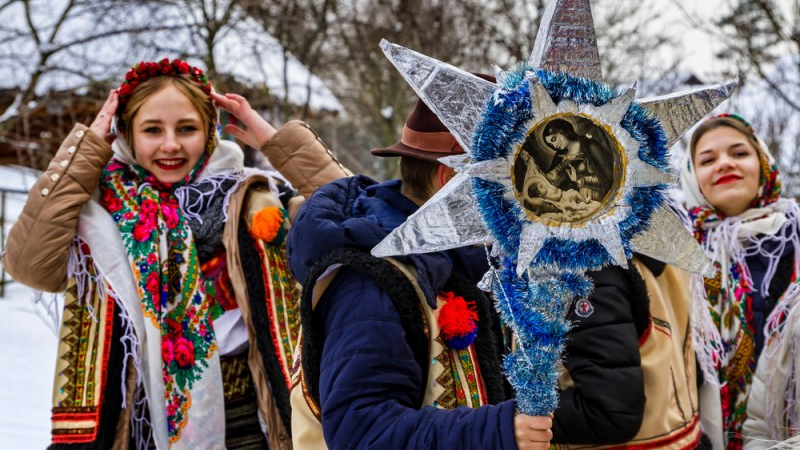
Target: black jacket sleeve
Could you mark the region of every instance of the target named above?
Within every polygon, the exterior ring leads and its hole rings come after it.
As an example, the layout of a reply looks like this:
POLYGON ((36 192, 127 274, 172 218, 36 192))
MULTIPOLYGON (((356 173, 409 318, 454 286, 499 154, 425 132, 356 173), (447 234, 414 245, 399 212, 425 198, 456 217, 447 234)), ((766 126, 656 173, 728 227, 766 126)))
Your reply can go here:
POLYGON ((635 436, 642 423, 645 402, 643 372, 640 365, 639 338, 649 320, 649 303, 643 281, 634 268, 626 269, 614 266, 590 273, 594 283, 594 291, 588 299, 578 301, 570 308, 569 317, 574 326, 567 336, 564 364, 575 384, 561 391, 558 408, 555 412, 552 443, 605 445, 626 442, 635 436))

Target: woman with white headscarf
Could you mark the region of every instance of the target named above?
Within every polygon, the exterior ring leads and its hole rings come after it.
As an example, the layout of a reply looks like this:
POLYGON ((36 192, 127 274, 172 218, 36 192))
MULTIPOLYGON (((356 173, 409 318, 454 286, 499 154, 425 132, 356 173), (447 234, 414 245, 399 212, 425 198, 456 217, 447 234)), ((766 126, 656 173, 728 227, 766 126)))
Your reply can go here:
POLYGON ((695 311, 700 313, 695 323, 695 344, 705 380, 701 390, 701 414, 705 433, 711 438, 715 449, 761 448, 788 437, 800 404, 794 397, 795 385, 793 324, 798 321, 795 305, 800 295, 796 281, 800 259, 798 236, 798 204, 792 199, 781 197, 781 183, 775 162, 748 122, 736 115, 724 114, 709 119, 697 129, 691 139, 689 157, 681 175, 686 204, 695 236, 719 270, 715 278, 698 279, 692 290, 695 311))

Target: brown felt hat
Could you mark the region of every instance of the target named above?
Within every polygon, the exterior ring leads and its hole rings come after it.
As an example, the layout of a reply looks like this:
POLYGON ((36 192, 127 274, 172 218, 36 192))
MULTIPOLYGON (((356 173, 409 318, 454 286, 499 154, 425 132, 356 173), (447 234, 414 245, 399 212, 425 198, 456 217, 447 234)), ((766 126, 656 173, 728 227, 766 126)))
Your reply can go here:
MULTIPOLYGON (((384 157, 393 156, 408 156, 434 162, 443 157, 466 153, 449 131, 421 99, 418 99, 414 108, 405 123, 400 141, 389 147, 372 149, 371 154, 384 157)), ((492 76, 482 74, 473 74, 494 83, 496 79, 492 76)))

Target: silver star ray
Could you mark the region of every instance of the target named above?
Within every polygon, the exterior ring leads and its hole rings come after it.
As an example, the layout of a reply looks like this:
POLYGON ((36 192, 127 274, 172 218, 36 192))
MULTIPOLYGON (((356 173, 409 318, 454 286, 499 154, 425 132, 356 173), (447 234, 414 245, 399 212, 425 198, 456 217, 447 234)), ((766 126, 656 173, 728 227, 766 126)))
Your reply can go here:
MULTIPOLYGON (((502 87, 450 65, 400 46, 382 40, 380 45, 386 55, 419 96, 451 131, 468 155, 444 158, 441 162, 459 171, 458 188, 445 188, 372 250, 374 256, 384 256, 444 250, 481 242, 492 243, 492 235, 478 214, 464 205, 473 205, 470 180, 475 177, 500 182, 508 191, 507 198, 514 197, 511 177, 514 161, 506 158, 476 163, 471 160, 474 132, 487 103, 498 100, 496 94, 502 87)), ((626 159, 624 182, 615 195, 617 203, 609 203, 598 217, 599 223, 578 226, 568 223, 545 225, 525 218, 517 270, 521 274, 535 257, 547 237, 560 237, 577 241, 596 239, 602 243, 617 264, 626 265, 622 240, 606 233, 623 219, 621 199, 635 187, 675 183, 678 179, 638 158, 639 144, 622 126, 620 122, 634 100, 648 110, 662 123, 670 145, 706 114, 732 94, 738 80, 732 80, 712 86, 658 97, 635 100, 635 82, 620 95, 604 105, 598 106, 563 100, 556 105, 542 84, 530 72, 531 99, 534 118, 567 115, 592 117, 607 126, 624 151, 626 159)), ((554 0, 549 3, 529 62, 533 67, 560 71, 598 80, 602 79, 588 0, 554 0), (578 47, 563 44, 576 39, 582 44, 578 47)), ((631 249, 690 271, 709 276, 714 272, 696 241, 677 218, 668 221, 669 209, 662 208, 649 226, 630 241, 631 249), (673 236, 669 242, 663 242, 662 236, 673 236)))

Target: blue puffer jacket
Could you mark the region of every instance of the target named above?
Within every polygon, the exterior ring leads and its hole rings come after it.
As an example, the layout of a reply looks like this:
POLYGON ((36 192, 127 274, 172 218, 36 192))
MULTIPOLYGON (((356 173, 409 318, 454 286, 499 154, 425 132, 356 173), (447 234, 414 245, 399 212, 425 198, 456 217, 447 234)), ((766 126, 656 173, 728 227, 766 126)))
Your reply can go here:
MULTIPOLYGON (((314 320, 323 327, 324 341, 322 352, 319 387, 323 432, 330 449, 368 448, 383 449, 516 449, 513 425, 515 401, 473 409, 462 407, 449 412, 428 406, 418 410, 423 383, 423 370, 416 361, 406 340, 399 313, 388 296, 372 279, 344 267, 326 290, 314 311, 314 320)), ((348 247, 369 250, 417 209, 416 205, 401 194, 399 180, 379 184, 363 176, 339 180, 321 188, 305 202, 292 226, 288 239, 288 249, 291 268, 298 280, 305 280, 310 268, 323 256, 336 249, 348 247)), ((466 248, 457 250, 409 257, 419 271, 419 282, 431 302, 455 269, 476 281, 486 270, 486 256, 481 248, 466 248)))

